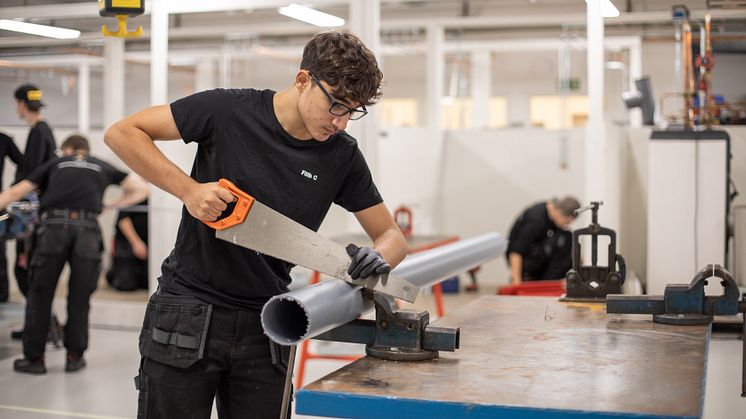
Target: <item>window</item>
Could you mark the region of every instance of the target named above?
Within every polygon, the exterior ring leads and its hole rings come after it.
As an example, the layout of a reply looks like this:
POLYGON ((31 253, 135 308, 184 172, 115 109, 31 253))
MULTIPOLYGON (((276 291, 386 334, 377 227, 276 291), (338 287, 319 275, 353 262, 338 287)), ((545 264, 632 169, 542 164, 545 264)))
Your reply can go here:
MULTIPOLYGON (((472 113, 473 111, 473 104, 471 98, 444 98, 442 102, 442 129, 469 129, 473 127, 472 113)), ((507 126, 507 102, 505 97, 493 97, 489 99, 487 128, 501 128, 507 126)))
POLYGON ((588 113, 588 100, 587 96, 535 96, 530 98, 530 105, 529 116, 531 125, 550 130, 576 128, 585 126, 588 113))
POLYGON ((378 111, 380 125, 383 127, 414 127, 418 125, 417 104, 417 100, 413 98, 388 98, 380 100, 376 107, 378 111))

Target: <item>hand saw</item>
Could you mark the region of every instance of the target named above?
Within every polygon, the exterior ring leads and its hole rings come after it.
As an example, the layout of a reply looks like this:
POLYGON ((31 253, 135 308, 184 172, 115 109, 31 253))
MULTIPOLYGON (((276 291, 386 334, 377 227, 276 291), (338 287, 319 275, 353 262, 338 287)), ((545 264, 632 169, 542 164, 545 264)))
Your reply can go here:
POLYGON ((220 179, 218 184, 232 193, 238 199, 233 212, 228 216, 214 222, 203 222, 207 225, 215 229, 217 238, 282 260, 314 270, 362 287, 413 303, 421 291, 419 287, 401 278, 391 274, 373 275, 367 278, 354 280, 347 273, 351 260, 343 246, 325 237, 261 203, 226 179, 220 179))

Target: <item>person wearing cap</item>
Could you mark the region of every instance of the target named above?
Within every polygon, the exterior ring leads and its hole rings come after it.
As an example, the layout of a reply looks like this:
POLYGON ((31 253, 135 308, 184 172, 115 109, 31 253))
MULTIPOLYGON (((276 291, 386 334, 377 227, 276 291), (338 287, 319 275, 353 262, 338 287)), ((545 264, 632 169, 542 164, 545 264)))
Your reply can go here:
MULTIPOLYGON (((4 170, 5 157, 9 158, 15 163, 18 168, 22 163, 23 155, 19 150, 11 137, 1 132, 0 133, 0 189, 4 185, 2 177, 4 170)), ((9 298, 9 289, 6 254, 6 248, 4 239, 0 237, 0 302, 7 302, 9 298)), ((3 233, 8 234, 7 231, 3 233)))
POLYGON ((45 374, 46 370, 44 357, 52 303, 60 274, 66 263, 70 265, 67 304, 68 315, 64 330, 64 345, 67 351, 65 372, 73 372, 85 367, 84 353, 88 346, 88 317, 90 296, 96 289, 101 269, 102 238, 97 218, 102 209, 103 192, 110 185, 119 184, 124 192, 123 197, 109 206, 124 207, 143 200, 148 194, 148 187, 139 177, 122 172, 106 162, 89 155, 89 142, 84 136, 72 135, 62 143, 63 156, 50 160, 29 174, 27 178, 0 194, 0 210, 34 190, 41 190, 40 207, 41 221, 35 232, 35 251, 30 262, 32 266, 25 315, 25 327, 23 333, 23 358, 15 360, 13 367, 18 373, 45 374))
POLYGON ((572 235, 567 229, 577 216, 573 212, 580 207, 578 200, 570 195, 561 199, 557 198, 535 204, 524 210, 514 223, 510 231, 506 257, 510 269, 512 285, 520 285, 523 281, 540 280, 554 280, 564 278, 566 273, 572 266, 571 252, 572 248, 572 235))
MULTIPOLYGON (((56 142, 50 126, 42 115, 42 109, 45 105, 42 99, 43 94, 40 88, 33 84, 27 83, 18 87, 14 94, 17 105, 16 111, 20 119, 24 120, 30 128, 24 151, 23 160, 17 169, 14 183, 20 182, 36 169, 44 163, 55 158, 56 142)), ((27 240, 16 239, 16 261, 14 271, 19 289, 25 297, 28 289, 28 261, 30 257, 27 240)))

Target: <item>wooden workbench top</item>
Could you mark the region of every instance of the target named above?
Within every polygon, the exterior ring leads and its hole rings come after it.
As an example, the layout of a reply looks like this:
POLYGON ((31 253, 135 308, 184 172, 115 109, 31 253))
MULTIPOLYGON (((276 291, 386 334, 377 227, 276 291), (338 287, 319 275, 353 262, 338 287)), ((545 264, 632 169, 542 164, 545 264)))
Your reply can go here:
POLYGON ((381 418, 452 418, 461 417, 570 418, 582 414, 584 418, 693 418, 702 416, 707 351, 710 331, 709 326, 670 326, 653 323, 650 315, 606 315, 604 304, 561 303, 554 297, 484 296, 438 320, 435 325, 461 327, 461 348, 454 353, 442 352, 439 359, 420 362, 397 362, 365 357, 299 390, 296 411, 301 414, 338 417, 381 418))

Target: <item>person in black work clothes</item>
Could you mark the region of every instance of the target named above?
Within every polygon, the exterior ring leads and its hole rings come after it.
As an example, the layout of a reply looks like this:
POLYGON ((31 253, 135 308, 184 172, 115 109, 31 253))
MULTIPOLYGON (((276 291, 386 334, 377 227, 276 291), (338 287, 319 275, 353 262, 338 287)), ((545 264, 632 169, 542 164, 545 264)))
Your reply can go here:
MULTIPOLYGON (((10 136, 0 132, 0 189, 4 185, 3 180, 5 157, 9 157, 19 168, 22 163, 23 156, 10 136)), ((9 287, 7 266, 5 238, 0 238, 0 302, 7 302, 9 298, 9 287)), ((1 216, 5 212, 0 212, 1 216)), ((6 226, 9 224, 6 222, 6 226)))
POLYGON ((102 246, 100 229, 97 220, 102 207, 102 197, 107 186, 120 183, 125 193, 116 205, 128 205, 143 199, 148 192, 144 182, 135 176, 130 176, 116 169, 107 163, 89 155, 89 145, 87 139, 79 135, 71 135, 62 144, 63 157, 53 159, 32 172, 28 177, 0 195, 0 208, 5 208, 8 204, 37 189, 42 191, 40 203, 41 222, 35 233, 35 250, 31 263, 30 287, 28 291, 23 338, 24 358, 15 360, 14 371, 41 375, 46 372, 44 356, 52 302, 61 271, 66 263, 70 263, 70 273, 67 304, 68 316, 64 331, 64 345, 67 350, 66 372, 76 371, 85 366, 83 354, 88 344, 88 317, 90 296, 96 288, 99 276, 102 246))
POLYGON ((575 218, 574 211, 580 207, 579 201, 572 196, 538 203, 526 209, 515 221, 510 231, 506 255, 511 274, 512 285, 520 285, 523 281, 538 280, 563 279, 572 265, 571 251, 572 247, 572 234, 566 229, 575 218))
POLYGON ((122 160, 151 183, 179 198, 185 204, 175 246, 163 265, 158 291, 150 299, 140 338, 141 365, 136 381, 139 392, 138 418, 209 418, 215 397, 219 418, 276 418, 281 411, 289 348, 270 343, 261 327, 260 310, 268 299, 289 290, 291 264, 221 240, 203 222, 216 220, 235 197, 216 182, 224 177, 266 205, 309 228, 317 231, 333 202, 352 212, 373 241, 373 247, 351 248, 350 277, 362 278, 387 272, 406 256, 406 241, 379 194, 356 140, 344 131, 349 120, 359 119, 379 97, 382 75, 374 55, 356 36, 339 31, 317 34, 305 46, 302 61, 291 86, 282 91, 243 89, 217 89, 197 93, 167 105, 155 106, 123 119, 108 129, 104 140, 122 160), (159 152, 153 141, 181 139, 199 144, 190 177, 159 152))
MULTIPOLYGON (((23 162, 18 166, 14 183, 18 183, 44 163, 55 158, 56 143, 51 128, 43 116, 41 110, 45 105, 42 101, 42 92, 35 84, 23 84, 17 88, 14 94, 17 105, 17 115, 31 127, 29 132, 24 150, 23 162)), ((28 284, 28 263, 31 258, 30 246, 27 240, 16 238, 16 260, 14 270, 19 289, 23 295, 27 296, 28 284)))
POLYGON ((122 208, 118 215, 115 233, 112 265, 107 275, 107 280, 111 286, 120 291, 133 291, 139 289, 148 289, 148 224, 147 199, 132 207, 122 208))

